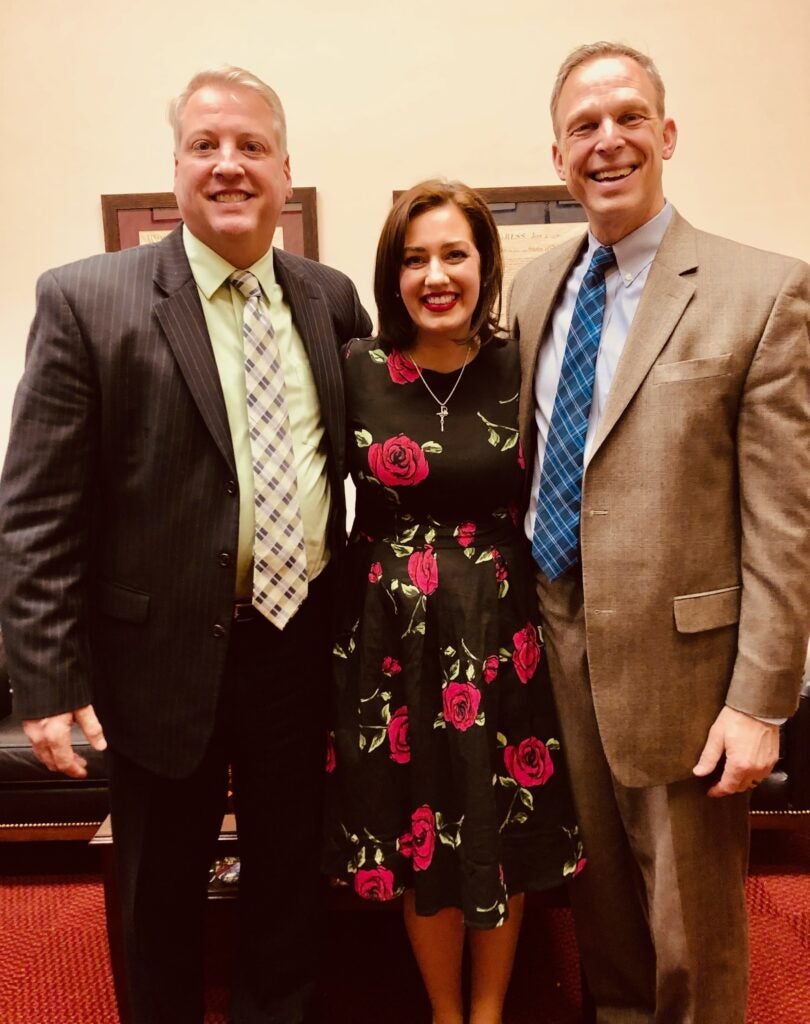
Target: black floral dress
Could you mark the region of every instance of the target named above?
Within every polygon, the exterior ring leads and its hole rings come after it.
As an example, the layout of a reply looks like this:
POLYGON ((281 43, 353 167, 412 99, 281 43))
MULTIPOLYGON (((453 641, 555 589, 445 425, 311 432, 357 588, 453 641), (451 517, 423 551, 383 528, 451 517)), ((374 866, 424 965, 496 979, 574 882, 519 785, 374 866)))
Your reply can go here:
MULTIPOLYGON (((397 350, 385 353, 373 339, 350 343, 346 364, 350 469, 357 488, 357 511, 344 574, 342 628, 335 645, 336 696, 334 746, 330 751, 325 869, 367 899, 382 900, 414 888, 416 912, 428 916, 447 906, 459 906, 469 927, 493 928, 505 920, 507 895, 557 885, 585 863, 573 817, 539 626, 531 560, 518 511, 525 471, 517 431, 519 361, 516 343, 496 338, 467 365, 441 431, 437 405, 406 356, 397 350)), ((446 398, 458 375, 422 371, 437 397, 446 398)))

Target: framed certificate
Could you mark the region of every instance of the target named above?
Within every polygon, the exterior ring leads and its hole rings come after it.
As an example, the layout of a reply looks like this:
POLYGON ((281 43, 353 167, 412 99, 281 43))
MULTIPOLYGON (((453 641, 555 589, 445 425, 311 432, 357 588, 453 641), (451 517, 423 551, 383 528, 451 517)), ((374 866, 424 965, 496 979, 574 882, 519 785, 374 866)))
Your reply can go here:
MULTIPOLYGON (((106 251, 110 252, 138 245, 155 243, 175 228, 181 221, 174 193, 109 194, 101 196, 102 213, 106 251)), ((283 207, 273 241, 276 247, 317 260, 318 252, 316 189, 312 187, 295 188, 291 198, 283 207)))

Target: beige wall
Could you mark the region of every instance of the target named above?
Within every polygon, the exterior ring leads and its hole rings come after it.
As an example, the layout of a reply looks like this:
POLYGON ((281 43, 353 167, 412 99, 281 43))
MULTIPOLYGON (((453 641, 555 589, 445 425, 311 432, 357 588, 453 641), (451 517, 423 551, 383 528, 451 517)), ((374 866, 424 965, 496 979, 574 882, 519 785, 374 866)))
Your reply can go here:
POLYGON ((276 86, 287 106, 294 182, 318 187, 321 259, 350 273, 370 307, 373 248, 392 190, 438 172, 482 186, 552 183, 547 95, 561 57, 580 42, 606 37, 623 39, 653 53, 668 85, 668 108, 680 126, 678 151, 666 171, 666 193, 694 224, 744 241, 810 259, 810 206, 807 181, 810 152, 810 8, 806 0, 553 0, 382 3, 378 0, 241 1, 234 5, 215 0, 80 0, 0 0, 0 180, 3 214, 0 273, 0 453, 5 449, 12 394, 22 367, 24 341, 33 310, 33 284, 41 270, 103 249, 99 194, 171 189, 171 140, 164 116, 166 102, 200 66, 226 61, 247 66, 276 86))

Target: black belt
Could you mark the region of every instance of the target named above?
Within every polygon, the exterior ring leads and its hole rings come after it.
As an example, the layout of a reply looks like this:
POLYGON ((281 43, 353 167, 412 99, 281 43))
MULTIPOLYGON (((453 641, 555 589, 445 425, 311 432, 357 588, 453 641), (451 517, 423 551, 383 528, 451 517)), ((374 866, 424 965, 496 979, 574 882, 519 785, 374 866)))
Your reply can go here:
MULTIPOLYGON (((235 601, 233 607, 233 624, 257 621, 265 616, 249 601, 235 601)), ((308 595, 307 600, 315 593, 319 591, 325 586, 329 586, 329 581, 332 575, 332 566, 330 562, 315 578, 310 580, 308 586, 308 595)), ((272 622, 269 618, 265 621, 272 622)))
POLYGON ((235 624, 255 621, 262 614, 255 608, 251 602, 235 602, 233 608, 233 621, 235 624))

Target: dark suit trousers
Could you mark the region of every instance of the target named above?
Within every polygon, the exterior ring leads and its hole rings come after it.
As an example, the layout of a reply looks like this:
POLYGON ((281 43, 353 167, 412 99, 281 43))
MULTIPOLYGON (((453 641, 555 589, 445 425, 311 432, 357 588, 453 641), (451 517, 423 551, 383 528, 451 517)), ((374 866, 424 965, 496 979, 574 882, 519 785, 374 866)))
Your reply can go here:
MULTIPOLYGON (((706 796, 710 783, 693 777, 666 785, 632 788, 621 785, 611 771, 602 747, 586 658, 582 580, 565 576, 551 585, 541 576, 539 586, 549 665, 587 865, 569 887, 583 969, 595 1004, 597 1024, 744 1024, 748 969, 747 928, 744 887, 748 850, 748 794, 716 799, 706 796)), ((644 680, 639 680, 638 706, 627 713, 644 716, 644 680)))
POLYGON ((330 570, 312 583, 308 599, 282 632, 261 618, 233 625, 215 733, 199 767, 187 778, 176 780, 159 777, 112 751, 110 758, 111 802, 131 1003, 135 1024, 202 1024, 204 1010, 202 969, 205 902, 208 872, 226 801, 228 763, 232 765, 241 865, 239 888, 240 943, 236 953, 232 1014, 233 1024, 301 1024, 315 1019, 314 994, 322 929, 319 863, 331 633, 330 570))

